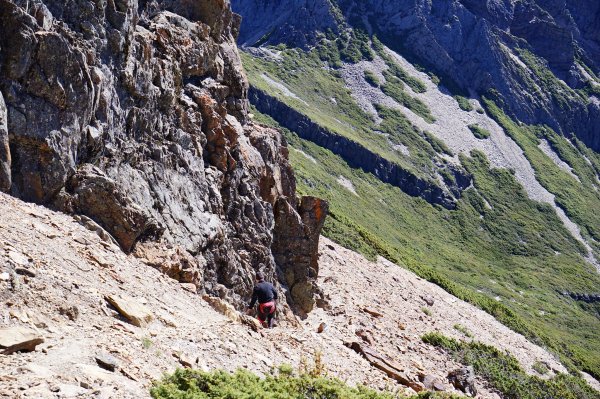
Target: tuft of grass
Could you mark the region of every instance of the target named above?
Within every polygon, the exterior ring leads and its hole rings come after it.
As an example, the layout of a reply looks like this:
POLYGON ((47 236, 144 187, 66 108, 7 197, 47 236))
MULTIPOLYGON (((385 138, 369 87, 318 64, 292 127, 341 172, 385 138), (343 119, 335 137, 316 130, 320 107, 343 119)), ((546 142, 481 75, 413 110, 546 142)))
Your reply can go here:
POLYGON ((364 77, 367 82, 372 86, 375 87, 379 87, 380 85, 379 79, 377 77, 372 71, 366 70, 364 72, 364 77))
POLYGON ((153 346, 153 342, 150 338, 146 337, 144 337, 141 339, 142 347, 147 350, 153 346))
POLYGON ((473 107, 469 100, 465 97, 458 95, 453 96, 456 100, 460 108, 464 111, 469 112, 473 111, 473 107))
POLYGON ((422 307, 421 310, 424 314, 431 317, 432 315, 432 314, 431 310, 425 307, 422 307))
POLYGON ((464 326, 460 324, 456 324, 452 327, 463 334, 467 337, 469 338, 473 338, 473 334, 464 326))
POLYGON ((436 152, 442 154, 442 153, 448 155, 452 157, 456 155, 454 153, 445 143, 445 142, 439 139, 430 132, 424 131, 423 133, 425 138, 436 152))
POLYGON ((539 361, 536 361, 532 366, 533 370, 537 372, 538 374, 543 375, 547 374, 550 371, 547 365, 539 361))
POLYGON ((423 341, 434 346, 442 348, 448 352, 459 362, 474 368, 476 374, 488 381, 492 387, 500 392, 503 398, 510 399, 543 399, 550 398, 573 399, 600 399, 600 393, 591 388, 581 377, 563 374, 558 375, 550 379, 542 379, 538 377, 528 375, 521 367, 516 359, 511 355, 501 352, 494 347, 477 342, 460 342, 437 333, 429 333, 422 337, 423 341))
POLYGON ((468 125, 468 127, 476 138, 481 139, 486 139, 490 137, 490 132, 486 129, 482 127, 477 124, 470 124, 472 125, 468 125))

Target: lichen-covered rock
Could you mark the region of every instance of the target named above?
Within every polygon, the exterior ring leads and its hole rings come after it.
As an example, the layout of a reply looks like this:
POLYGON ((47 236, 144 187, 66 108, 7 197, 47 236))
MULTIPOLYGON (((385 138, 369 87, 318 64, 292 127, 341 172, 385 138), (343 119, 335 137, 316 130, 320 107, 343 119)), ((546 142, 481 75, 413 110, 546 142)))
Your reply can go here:
POLYGON ((0 0, 0 92, 7 108, 0 106, 0 189, 27 200, 87 216, 112 235, 125 251, 131 251, 139 240, 159 240, 163 244, 187 253, 189 268, 160 268, 173 277, 197 285, 200 289, 241 306, 251 294, 254 271, 260 267, 271 278, 276 277, 276 265, 271 251, 275 222, 272 209, 279 194, 296 201, 290 168, 277 166, 286 149, 277 132, 248 123, 248 85, 235 44, 241 18, 232 12, 228 0, 167 0, 149 1, 119 0, 104 2, 76 0, 67 3, 55 0, 0 0), (270 151, 254 147, 266 134, 270 151))

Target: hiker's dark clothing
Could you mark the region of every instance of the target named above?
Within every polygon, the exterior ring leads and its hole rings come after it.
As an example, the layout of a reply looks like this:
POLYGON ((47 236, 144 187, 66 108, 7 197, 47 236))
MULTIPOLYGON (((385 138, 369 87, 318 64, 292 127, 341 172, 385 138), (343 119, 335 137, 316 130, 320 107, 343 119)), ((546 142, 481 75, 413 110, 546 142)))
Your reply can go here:
POLYGON ((278 299, 278 295, 273 285, 267 282, 262 281, 257 284, 254 288, 251 302, 248 308, 253 308, 257 301, 260 304, 267 303, 278 299))
POLYGON ((252 299, 249 308, 252 309, 258 300, 259 305, 258 308, 258 316, 259 320, 264 326, 273 327, 273 321, 276 309, 276 301, 278 298, 277 292, 273 285, 267 282, 261 281, 254 287, 252 299))

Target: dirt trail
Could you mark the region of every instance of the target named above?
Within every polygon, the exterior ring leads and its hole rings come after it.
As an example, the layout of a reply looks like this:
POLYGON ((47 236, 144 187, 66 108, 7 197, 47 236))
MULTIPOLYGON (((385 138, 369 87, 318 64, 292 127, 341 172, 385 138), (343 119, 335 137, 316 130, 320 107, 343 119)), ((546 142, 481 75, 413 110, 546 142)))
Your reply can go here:
MULTIPOLYGON (((374 263, 323 238, 321 242, 321 285, 331 300, 331 310, 318 309, 296 327, 282 326, 273 330, 255 332, 217 312, 196 294, 133 257, 124 255, 117 246, 100 238, 68 216, 0 194, 0 276, 12 276, 7 280, 0 278, 0 327, 23 326, 36 330, 46 339, 34 352, 0 355, 0 398, 146 398, 151 381, 185 363, 207 370, 217 368, 232 370, 243 367, 264 375, 273 367, 285 363, 298 366, 302 357, 310 358, 315 350, 320 350, 329 373, 353 384, 362 383, 378 388, 400 387, 358 355, 343 345, 344 341, 359 340, 355 330, 362 329, 372 336, 373 347, 401 364, 412 379, 420 372, 445 377, 447 372, 460 366, 439 351, 421 342, 420 336, 427 331, 440 331, 449 336, 464 338, 453 326, 458 323, 469 329, 477 340, 493 344, 516 355, 529 371, 536 360, 546 362, 555 370, 565 371, 552 356, 501 325, 490 316, 451 296, 439 288, 384 260, 374 263), (134 326, 123 319, 106 302, 105 295, 129 295, 154 314, 154 320, 144 328, 134 326), (109 353, 118 362, 117 371, 112 372, 99 368, 94 357, 109 353), (380 313, 383 317, 374 317, 364 311, 365 306, 380 313), (30 275, 12 274, 14 268, 27 269, 30 275), (321 322, 327 327, 321 334, 316 332, 321 322), (428 306, 421 297, 434 301, 428 306), (431 317, 422 312, 427 307, 431 317)), ((497 398, 478 381, 482 398, 497 398)))

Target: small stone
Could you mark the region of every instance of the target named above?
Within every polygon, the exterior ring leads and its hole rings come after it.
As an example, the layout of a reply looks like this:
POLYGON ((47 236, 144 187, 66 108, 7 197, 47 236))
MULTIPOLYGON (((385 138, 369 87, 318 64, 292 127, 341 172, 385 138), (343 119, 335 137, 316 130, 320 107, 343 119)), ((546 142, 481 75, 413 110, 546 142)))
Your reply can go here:
POLYGON ((58 388, 59 388, 60 397, 63 398, 74 398, 79 397, 87 392, 87 390, 86 389, 76 385, 66 384, 59 384, 58 388))
POLYGON ((8 256, 14 263, 18 265, 25 266, 29 264, 29 260, 26 256, 21 253, 13 251, 8 251, 8 256))
POLYGON ((235 322, 241 322, 241 315, 232 305, 217 297, 213 297, 206 295, 202 298, 207 302, 208 302, 211 307, 220 313, 226 316, 230 319, 235 322))
POLYGON ((79 309, 75 306, 72 306, 68 307, 62 307, 59 309, 59 313, 68 317, 70 321, 75 321, 79 316, 79 309))
POLYGON ((113 356, 107 353, 101 353, 95 357, 96 363, 97 361, 98 366, 106 370, 113 372, 118 368, 118 363, 117 359, 113 356))
POLYGON ((36 277, 36 272, 33 270, 29 268, 21 267, 17 267, 16 266, 15 271, 17 274, 33 278, 36 277))
POLYGON ((44 342, 44 338, 35 331, 21 327, 9 327, 7 328, 0 328, 0 349, 5 349, 1 352, 4 354, 11 354, 20 351, 31 351, 35 350, 36 346, 44 342))
POLYGON ((431 296, 427 295, 425 296, 421 296, 421 299, 429 306, 433 306, 435 302, 434 298, 431 296))
POLYGON ((180 283, 181 287, 187 291, 191 292, 192 293, 196 293, 197 291, 197 286, 191 283, 180 283))
POLYGON ((323 333, 327 327, 326 323, 322 322, 321 322, 318 327, 317 330, 318 333, 323 333))
POLYGON ((10 279, 10 274, 6 272, 2 272, 4 273, 0 273, 0 281, 9 281, 10 279))
POLYGON ((196 363, 196 358, 188 354, 180 354, 178 358, 179 362, 183 367, 188 368, 193 368, 193 367, 196 363))
POLYGON ((374 317, 378 318, 383 316, 383 314, 379 312, 369 308, 364 307, 366 308, 363 308, 363 311, 374 317))

